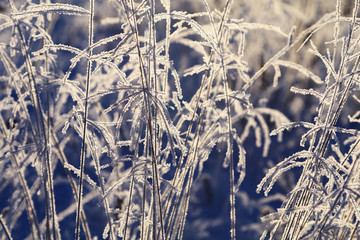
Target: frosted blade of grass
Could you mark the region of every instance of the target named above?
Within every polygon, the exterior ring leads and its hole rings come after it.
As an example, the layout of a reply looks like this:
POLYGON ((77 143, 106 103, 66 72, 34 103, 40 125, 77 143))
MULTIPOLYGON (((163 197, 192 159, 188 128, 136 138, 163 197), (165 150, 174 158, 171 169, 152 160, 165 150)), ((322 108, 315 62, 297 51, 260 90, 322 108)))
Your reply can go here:
POLYGON ((73 15, 90 15, 89 11, 85 9, 75 5, 58 3, 46 3, 48 4, 42 3, 44 4, 33 5, 29 5, 24 11, 11 13, 11 17, 14 19, 18 19, 19 20, 23 18, 40 16, 41 15, 48 13, 60 14, 73 15))
POLYGON ((180 82, 180 78, 176 70, 173 65, 173 62, 171 61, 158 61, 159 64, 164 64, 167 69, 170 70, 171 74, 171 76, 173 76, 175 83, 175 85, 177 92, 178 97, 181 99, 183 98, 182 94, 182 90, 180 82))
POLYGON ((293 62, 281 60, 277 60, 274 64, 277 64, 286 67, 296 70, 301 73, 305 76, 310 78, 312 80, 317 84, 323 84, 323 80, 318 76, 303 66, 299 64, 293 62))
POLYGON ((8 239, 8 240, 12 240, 13 238, 12 239, 11 234, 1 214, 0 215, 0 223, 5 234, 8 239))
POLYGON ((267 196, 270 191, 280 175, 289 170, 292 168, 302 166, 306 163, 304 162, 298 162, 298 159, 307 159, 313 157, 313 153, 304 150, 296 153, 289 157, 285 159, 274 167, 270 169, 266 175, 263 179, 258 185, 257 190, 255 190, 259 193, 263 188, 265 196, 267 196))
POLYGON ((82 51, 79 49, 75 47, 63 44, 47 44, 43 46, 43 48, 38 51, 33 53, 36 56, 42 54, 47 51, 50 50, 55 52, 60 50, 65 51, 67 51, 71 53, 78 54, 76 55, 81 54, 82 51))
POLYGON ((300 121, 298 122, 296 122, 286 123, 282 125, 276 129, 271 132, 270 135, 271 136, 277 135, 282 132, 286 130, 292 130, 294 128, 302 127, 306 128, 311 129, 315 127, 316 126, 312 123, 300 121))
MULTIPOLYGON (((317 31, 322 27, 327 25, 332 22, 337 21, 334 19, 335 13, 330 13, 325 15, 317 22, 308 28, 306 29, 294 39, 290 45, 286 45, 265 63, 251 78, 245 85, 243 88, 245 90, 249 89, 253 84, 255 80, 257 80, 271 65, 272 67, 273 62, 278 60, 283 56, 299 42, 306 36, 313 33, 317 31)), ((304 44, 307 42, 305 41, 302 43, 304 44)))
MULTIPOLYGON (((296 94, 307 95, 311 95, 321 100, 322 99, 324 98, 323 94, 320 93, 312 89, 302 89, 292 86, 290 89, 290 91, 296 93, 296 94)), ((331 103, 327 101, 326 103, 331 103)))
POLYGON ((173 124, 170 118, 170 116, 166 108, 159 99, 152 97, 152 98, 156 105, 158 109, 159 114, 160 112, 161 119, 163 119, 163 123, 165 127, 165 130, 168 136, 168 139, 171 151, 173 158, 173 165, 175 166, 176 164, 175 159, 176 161, 175 147, 177 147, 182 151, 186 151, 186 149, 183 145, 178 131, 173 124))
MULTIPOLYGON (((187 22, 192 28, 196 33, 197 33, 210 44, 215 53, 216 53, 220 56, 221 54, 219 50, 219 48, 217 44, 214 40, 205 30, 201 25, 191 18, 191 16, 184 12, 173 11, 170 15, 171 18, 174 19, 187 22)), ((169 15, 164 13, 160 13, 155 15, 155 21, 158 21, 164 19, 169 15)))
POLYGON ((275 64, 273 64, 274 70, 275 70, 275 74, 273 80, 273 86, 274 88, 278 86, 279 79, 281 76, 281 71, 279 65, 275 64))
POLYGON ((184 77, 191 76, 196 74, 200 74, 202 72, 207 71, 209 70, 209 66, 205 65, 207 64, 204 64, 200 65, 195 65, 187 69, 184 74, 184 77))
MULTIPOLYGON (((72 165, 66 162, 64 164, 64 168, 68 169, 68 170, 73 172, 74 173, 79 177, 80 177, 81 173, 80 175, 80 170, 75 167, 72 165)), ((83 174, 83 179, 87 182, 95 189, 97 189, 97 185, 94 180, 91 179, 89 175, 83 174)))
POLYGON ((246 173, 246 151, 239 137, 235 137, 236 141, 238 145, 239 151, 239 157, 238 163, 236 167, 236 169, 240 176, 235 186, 235 189, 238 190, 245 177, 246 173))
POLYGON ((272 25, 268 24, 258 23, 245 22, 244 20, 240 19, 229 19, 228 27, 232 28, 232 29, 251 30, 262 30, 271 31, 277 33, 281 36, 285 38, 288 38, 288 34, 284 33, 279 27, 272 25))
MULTIPOLYGON (((218 36, 217 34, 218 30, 216 28, 214 18, 212 14, 212 10, 211 12, 210 7, 207 1, 208 0, 203 0, 203 4, 205 5, 206 9, 207 12, 212 26, 213 33, 217 38, 218 36)), ((216 40, 219 42, 219 39, 216 40)))

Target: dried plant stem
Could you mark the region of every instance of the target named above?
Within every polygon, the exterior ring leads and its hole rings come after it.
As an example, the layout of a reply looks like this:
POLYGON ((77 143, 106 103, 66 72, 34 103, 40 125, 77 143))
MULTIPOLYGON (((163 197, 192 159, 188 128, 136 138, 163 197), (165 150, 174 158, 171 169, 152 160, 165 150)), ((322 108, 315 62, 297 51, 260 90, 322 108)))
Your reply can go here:
POLYGON ((80 239, 80 217, 82 209, 83 182, 85 162, 86 140, 87 136, 86 135, 87 130, 88 104, 88 100, 90 89, 90 83, 92 68, 92 62, 91 58, 92 54, 92 50, 91 46, 93 45, 94 23, 94 0, 89 0, 90 6, 89 29, 89 44, 88 57, 87 72, 86 85, 85 100, 83 125, 82 142, 80 162, 80 174, 78 192, 78 200, 76 218, 76 224, 75 239, 78 240, 80 239))
MULTIPOLYGON (((61 148, 58 140, 54 133, 52 131, 51 135, 52 141, 57 151, 58 156, 60 160, 64 167, 67 163, 68 165, 67 159, 64 153, 61 148)), ((64 168, 64 170, 65 170, 74 195, 75 201, 78 202, 78 191, 77 187, 76 182, 68 168, 64 168)), ((87 240, 92 240, 90 231, 84 210, 82 208, 81 213, 81 221, 82 227, 85 233, 85 236, 87 240)))
MULTIPOLYGON (((37 238, 41 240, 42 238, 37 216, 33 201, 31 197, 30 190, 28 187, 27 183, 22 171, 20 169, 18 161, 15 155, 13 154, 12 153, 11 158, 12 166, 16 172, 23 190, 24 198, 25 198, 27 215, 31 226, 31 231, 33 238, 37 238)), ((8 139, 5 124, 2 118, 0 118, 0 128, 3 132, 5 136, 5 139, 8 139)), ((11 149, 14 154, 15 150, 16 150, 12 147, 12 144, 9 144, 11 149)))
POLYGON ((44 174, 44 189, 46 204, 45 206, 46 210, 46 238, 49 239, 50 237, 50 222, 52 218, 52 230, 53 239, 57 239, 57 235, 56 231, 57 227, 56 218, 55 204, 53 184, 52 173, 49 144, 49 140, 47 137, 44 117, 43 112, 41 105, 40 95, 37 86, 34 73, 33 74, 32 65, 29 53, 25 43, 25 38, 21 30, 18 22, 16 20, 15 24, 17 28, 20 37, 22 50, 25 59, 26 65, 29 81, 30 90, 35 110, 35 115, 37 126, 38 137, 41 138, 41 131, 44 137, 44 146, 46 154, 44 174))
POLYGON ((7 226, 6 225, 6 224, 3 218, 2 217, 1 213, 0 215, 0 225, 1 225, 4 232, 5 232, 6 236, 8 239, 8 240, 12 240, 13 238, 12 239, 11 234, 7 226))

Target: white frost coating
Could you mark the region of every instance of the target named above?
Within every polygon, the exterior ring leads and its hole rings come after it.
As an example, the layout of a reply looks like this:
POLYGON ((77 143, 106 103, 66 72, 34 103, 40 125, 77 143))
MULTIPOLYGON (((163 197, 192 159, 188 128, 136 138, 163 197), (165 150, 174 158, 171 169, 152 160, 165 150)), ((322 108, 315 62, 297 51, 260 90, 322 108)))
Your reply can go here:
POLYGON ((75 5, 58 3, 49 3, 47 4, 43 3, 45 4, 33 5, 29 5, 26 10, 25 10, 21 12, 16 12, 11 14, 12 18, 16 19, 20 19, 28 17, 35 17, 42 14, 49 13, 53 13, 71 15, 89 15, 90 13, 89 11, 81 7, 75 5))
POLYGON ((275 65, 275 64, 273 65, 275 72, 273 83, 273 87, 277 87, 279 80, 279 79, 281 76, 281 71, 279 65, 275 65))
POLYGON ((70 219, 69 224, 74 225, 73 215, 77 213, 76 227, 86 239, 109 238, 142 239, 179 239, 183 237, 223 239, 224 233, 235 239, 235 230, 249 231, 258 238, 265 227, 263 238, 276 239, 338 239, 349 239, 358 235, 357 222, 360 218, 358 198, 359 186, 359 134, 359 62, 358 13, 360 0, 343 1, 308 1, 307 7, 299 1, 278 0, 238 1, 228 1, 200 0, 186 1, 156 0, 124 1, 120 0, 100 1, 90 0, 90 11, 84 9, 81 1, 67 0, 67 5, 48 0, 10 0, 0 6, 0 158, 1 186, 4 209, 0 221, 3 237, 11 240, 20 229, 26 231, 26 239, 59 239, 73 235, 74 227, 59 230, 57 222, 70 219), (265 175, 258 188, 268 197, 251 199, 249 192, 254 190, 241 185, 244 179, 251 181, 265 175), (239 229, 236 213, 239 207, 251 209, 251 219, 262 219, 250 224, 247 218, 239 229), (205 209, 211 215, 218 203, 227 212, 214 220, 202 215, 205 209), (64 184, 72 201, 59 202, 62 192, 56 190, 64 184), (92 229, 94 219, 89 213, 105 219, 100 228, 92 229), (26 214, 28 224, 19 224, 18 218, 26 214), (273 201, 283 201, 280 209, 273 208, 273 201), (256 176, 246 175, 248 169, 256 169, 256 176), (88 184, 78 184, 81 173, 88 184), (226 170, 214 169, 214 165, 221 167, 222 162, 226 170), (229 201, 217 201, 220 195, 229 201), (83 154, 79 168, 78 154, 83 154), (3 194, 13 188, 13 194, 3 194), (210 177, 203 182, 204 173, 210 177), (235 197, 242 199, 235 204, 235 197))
MULTIPOLYGON (((73 172, 79 177, 80 175, 80 170, 78 169, 74 166, 68 163, 65 163, 64 166, 66 168, 73 172)), ((88 175, 84 174, 84 180, 88 182, 94 189, 97 189, 97 185, 88 175)))
POLYGON ((103 239, 107 239, 109 235, 110 227, 108 223, 107 223, 105 227, 102 235, 103 239))
POLYGON ((312 80, 317 84, 323 84, 324 81, 318 76, 303 66, 294 62, 282 60, 278 60, 274 62, 278 65, 290 68, 296 70, 301 73, 305 76, 310 78, 312 80))

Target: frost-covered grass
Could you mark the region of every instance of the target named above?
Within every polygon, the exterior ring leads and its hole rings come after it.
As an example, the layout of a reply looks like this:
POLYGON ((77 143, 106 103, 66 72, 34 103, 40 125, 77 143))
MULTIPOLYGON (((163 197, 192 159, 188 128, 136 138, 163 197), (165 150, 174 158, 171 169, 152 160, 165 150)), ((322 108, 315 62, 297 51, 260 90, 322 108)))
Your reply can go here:
POLYGON ((0 239, 303 239, 360 239, 360 226, 359 125, 360 121, 359 70, 360 55, 359 12, 360 0, 299 0, 295 1, 275 0, 202 0, 80 0, 1 0, 0 8, 0 239))

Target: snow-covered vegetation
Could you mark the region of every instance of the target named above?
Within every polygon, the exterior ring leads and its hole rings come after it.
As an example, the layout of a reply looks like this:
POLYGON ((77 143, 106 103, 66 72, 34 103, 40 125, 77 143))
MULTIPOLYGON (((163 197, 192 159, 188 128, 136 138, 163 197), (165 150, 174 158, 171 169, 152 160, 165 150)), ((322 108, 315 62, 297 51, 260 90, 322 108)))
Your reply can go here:
POLYGON ((0 0, 0 239, 7 239, 228 239, 360 239, 360 145, 360 97, 359 93, 360 57, 359 0, 175 0, 0 0))

